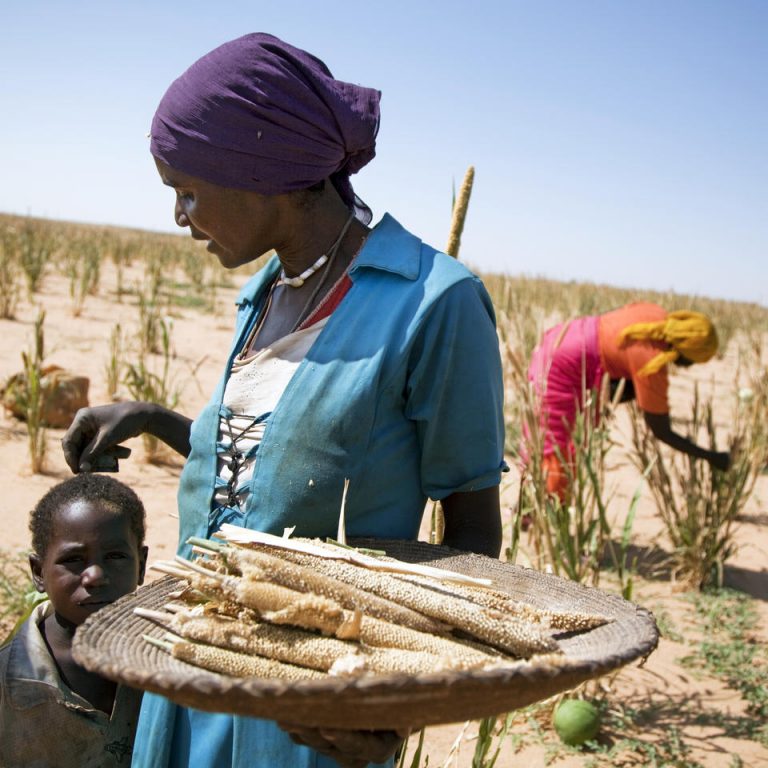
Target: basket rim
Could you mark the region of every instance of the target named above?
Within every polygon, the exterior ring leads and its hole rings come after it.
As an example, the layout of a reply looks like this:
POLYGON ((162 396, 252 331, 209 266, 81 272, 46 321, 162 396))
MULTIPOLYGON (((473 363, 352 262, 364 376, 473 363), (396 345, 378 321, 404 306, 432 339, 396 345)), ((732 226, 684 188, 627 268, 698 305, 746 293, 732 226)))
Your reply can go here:
MULTIPOLYGON (((651 654, 660 636, 651 612, 618 596, 523 567, 437 545, 388 539, 356 540, 361 545, 372 542, 389 552, 403 547, 414 556, 450 557, 452 570, 460 570, 464 563, 483 568, 501 569, 512 577, 523 577, 557 586, 570 594, 593 599, 613 614, 613 633, 625 626, 621 641, 631 637, 635 641, 619 643, 612 649, 596 645, 594 654, 568 656, 567 639, 577 633, 555 634, 567 646, 563 657, 556 665, 533 658, 495 669, 433 672, 415 676, 399 674, 364 677, 335 677, 296 681, 229 677, 173 659, 172 668, 163 667, 168 655, 141 640, 139 627, 145 625, 149 634, 163 632, 156 624, 133 614, 133 608, 160 599, 184 582, 169 576, 153 581, 89 617, 76 632, 72 654, 85 668, 123 684, 159 693, 185 706, 242 714, 283 719, 298 706, 331 709, 348 700, 350 710, 340 721, 343 725, 327 725, 339 719, 319 713, 320 726, 356 728, 355 717, 368 724, 373 712, 363 713, 365 698, 380 702, 381 717, 375 720, 399 728, 407 713, 394 711, 399 707, 406 709, 409 698, 439 701, 437 720, 423 724, 474 719, 463 714, 482 708, 484 697, 503 696, 504 689, 510 689, 509 706, 494 712, 509 711, 532 702, 530 695, 541 692, 548 696, 651 654), (119 637, 147 665, 140 670, 120 651, 115 634, 121 617, 127 619, 129 628, 137 632, 119 637), (456 707, 444 701, 446 690, 456 699, 456 707)), ((578 633, 581 639, 597 631, 578 633)), ((416 714, 410 713, 408 723, 412 724, 416 714)))

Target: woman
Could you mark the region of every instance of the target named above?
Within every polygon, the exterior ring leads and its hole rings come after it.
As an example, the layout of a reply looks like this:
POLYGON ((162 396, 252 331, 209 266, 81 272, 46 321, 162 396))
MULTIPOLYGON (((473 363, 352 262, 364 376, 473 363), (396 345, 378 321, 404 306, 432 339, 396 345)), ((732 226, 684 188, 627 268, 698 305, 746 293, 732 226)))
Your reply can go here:
POLYGON ((698 312, 684 311, 667 312, 653 303, 636 302, 602 315, 578 318, 548 330, 533 353, 527 374, 539 398, 540 424, 543 434, 543 463, 547 478, 547 490, 562 499, 567 497, 570 475, 563 465, 574 455, 571 434, 577 412, 588 390, 598 390, 606 373, 614 390, 620 380, 625 380, 622 401, 635 400, 654 436, 671 447, 693 457, 706 459, 716 469, 727 470, 730 460, 729 454, 705 449, 675 432, 671 427, 668 398, 668 364, 673 362, 682 366, 706 362, 716 353, 718 346, 716 330, 708 317, 698 312))
MULTIPOLYGON (((176 191, 175 219, 228 269, 249 262, 273 248, 277 253, 240 293, 234 340, 221 382, 208 405, 195 421, 152 404, 126 403, 82 410, 63 439, 66 460, 74 472, 88 470, 125 440, 147 431, 187 457, 179 488, 181 553, 189 536, 209 536, 226 522, 275 533, 294 525, 299 536, 329 536, 336 532, 344 479, 350 480, 346 506, 347 534, 415 539, 427 497, 441 500, 445 515, 445 544, 498 557, 501 535, 498 488, 503 464, 502 380, 492 305, 480 281, 454 260, 424 244, 389 216, 369 230, 370 213, 355 195, 348 179, 374 157, 380 92, 336 80, 320 60, 267 34, 252 34, 227 43, 198 61, 169 87, 154 117, 150 145, 162 181, 176 191)), ((136 744, 135 766, 331 766, 335 762, 291 741, 273 722, 188 711, 156 696, 145 696, 136 744)), ((395 733, 293 731, 296 738, 351 766, 387 758, 402 739, 395 733)))

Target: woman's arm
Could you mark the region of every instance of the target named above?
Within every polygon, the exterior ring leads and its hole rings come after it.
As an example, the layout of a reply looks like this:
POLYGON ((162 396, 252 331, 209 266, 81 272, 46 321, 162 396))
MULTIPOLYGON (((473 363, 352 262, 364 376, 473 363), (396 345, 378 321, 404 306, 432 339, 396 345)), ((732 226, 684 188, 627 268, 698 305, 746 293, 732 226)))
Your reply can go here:
POLYGON ((695 458, 701 458, 707 461, 716 469, 724 471, 730 467, 730 454, 726 452, 719 452, 706 449, 699 446, 690 440, 672 430, 669 414, 654 414, 643 411, 644 418, 647 425, 656 438, 673 448, 695 458))
POLYGON ((452 494, 441 501, 445 520, 443 544, 458 549, 484 554, 497 559, 501 551, 502 531, 500 512, 499 487, 495 486, 477 491, 452 494))
POLYGON ((102 455, 118 455, 125 450, 119 444, 128 439, 146 433, 155 436, 185 458, 190 452, 190 432, 192 421, 184 416, 154 403, 140 402, 129 402, 80 409, 61 441, 66 462, 74 473, 91 470, 94 462, 102 455))
POLYGON ((405 414, 415 421, 421 448, 422 487, 427 496, 441 499, 445 517, 444 543, 452 547, 498 557, 501 545, 501 527, 498 484, 505 465, 503 459, 505 430, 503 412, 503 378, 492 304, 480 281, 464 280, 450 288, 434 306, 413 346, 405 414))

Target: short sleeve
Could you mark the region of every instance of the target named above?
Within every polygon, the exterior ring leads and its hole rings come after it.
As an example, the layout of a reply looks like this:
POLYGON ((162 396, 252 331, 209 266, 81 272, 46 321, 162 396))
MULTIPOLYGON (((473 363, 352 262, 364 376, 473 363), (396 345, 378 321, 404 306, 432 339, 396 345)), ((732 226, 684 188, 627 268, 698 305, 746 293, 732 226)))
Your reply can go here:
POLYGON ((642 375, 638 372, 652 359, 663 350, 657 345, 644 342, 636 342, 629 345, 627 352, 630 376, 632 380, 637 404, 643 411, 653 414, 669 414, 668 393, 668 372, 666 366, 657 372, 649 375, 642 375))
POLYGON ((649 376, 643 376, 635 374, 632 378, 637 405, 644 411, 653 414, 669 414, 668 391, 668 377, 666 368, 649 376))
POLYGON ((490 298, 478 278, 469 278, 451 286, 433 305, 425 316, 411 351, 406 389, 405 415, 416 423, 421 449, 420 469, 423 493, 433 499, 442 499, 456 492, 476 491, 499 484, 502 472, 506 467, 504 460, 503 380, 494 312, 490 298))

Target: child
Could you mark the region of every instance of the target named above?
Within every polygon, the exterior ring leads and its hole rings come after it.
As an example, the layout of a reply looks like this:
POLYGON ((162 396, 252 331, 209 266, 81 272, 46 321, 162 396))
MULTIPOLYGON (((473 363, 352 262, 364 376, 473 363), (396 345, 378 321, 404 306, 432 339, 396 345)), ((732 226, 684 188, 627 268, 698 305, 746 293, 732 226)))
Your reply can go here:
POLYGON ((23 766, 30 768, 107 768, 130 765, 141 692, 116 684, 77 665, 72 659, 71 647, 75 629, 100 608, 135 590, 143 581, 147 555, 144 507, 135 493, 121 482, 103 475, 81 474, 53 487, 39 502, 30 516, 33 551, 29 558, 36 590, 47 593, 49 600, 36 608, 10 644, 0 650, 0 767, 23 766))

